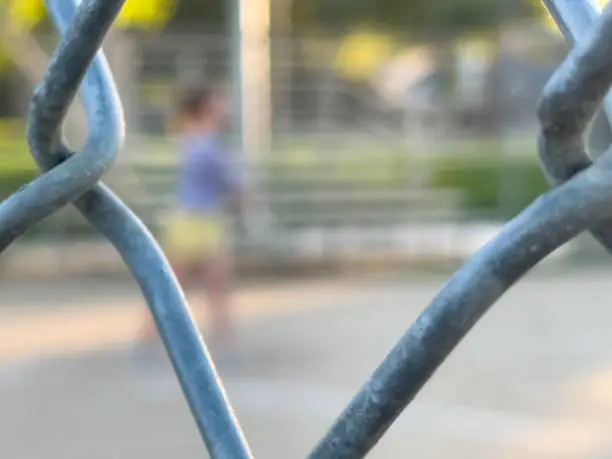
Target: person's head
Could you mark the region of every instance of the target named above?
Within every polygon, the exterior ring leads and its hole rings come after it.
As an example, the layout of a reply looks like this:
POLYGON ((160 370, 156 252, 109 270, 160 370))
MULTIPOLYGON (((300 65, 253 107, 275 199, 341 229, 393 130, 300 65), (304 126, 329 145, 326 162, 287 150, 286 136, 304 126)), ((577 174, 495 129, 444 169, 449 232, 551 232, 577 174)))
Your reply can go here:
POLYGON ((178 126, 181 132, 208 132, 218 131, 224 128, 228 120, 228 114, 226 98, 221 92, 211 88, 201 87, 191 87, 183 90, 178 101, 177 114, 178 126))

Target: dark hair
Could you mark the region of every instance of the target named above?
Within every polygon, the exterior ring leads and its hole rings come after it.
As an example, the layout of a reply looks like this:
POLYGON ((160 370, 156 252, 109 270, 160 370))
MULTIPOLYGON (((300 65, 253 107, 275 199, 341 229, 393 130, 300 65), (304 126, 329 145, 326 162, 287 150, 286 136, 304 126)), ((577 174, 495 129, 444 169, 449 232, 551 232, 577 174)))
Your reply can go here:
POLYGON ((177 98, 177 103, 174 111, 174 115, 171 120, 171 127, 175 129, 180 129, 186 121, 195 119, 205 110, 212 100, 215 93, 213 89, 206 87, 193 86, 181 89, 177 98))
POLYGON ((190 88, 184 89, 179 97, 177 111, 179 116, 184 117, 194 117, 199 115, 203 109, 205 109, 213 97, 214 92, 211 88, 203 87, 194 87, 190 88))

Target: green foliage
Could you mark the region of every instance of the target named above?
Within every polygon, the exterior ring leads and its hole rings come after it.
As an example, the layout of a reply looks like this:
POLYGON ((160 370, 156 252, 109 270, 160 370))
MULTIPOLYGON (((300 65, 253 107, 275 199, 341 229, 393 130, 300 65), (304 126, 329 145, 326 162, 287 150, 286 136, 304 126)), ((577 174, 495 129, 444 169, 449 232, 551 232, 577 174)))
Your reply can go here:
POLYGON ((501 159, 496 157, 477 155, 459 156, 436 161, 431 170, 429 184, 432 188, 453 189, 463 192, 465 208, 471 213, 489 215, 505 219, 510 218, 518 213, 540 195, 547 190, 548 186, 538 164, 534 156, 521 156, 501 159))
MULTIPOLYGON (((142 29, 163 27, 172 16, 177 6, 175 0, 128 0, 120 13, 117 22, 119 26, 130 28, 142 28, 142 29)), ((8 7, 8 13, 13 25, 18 29, 25 30, 30 30, 43 21, 47 15, 47 11, 45 5, 44 0, 0 0, 0 6, 5 3, 8 7)))
POLYGON ((181 0, 177 5, 175 15, 172 23, 178 24, 195 25, 199 27, 203 25, 215 28, 220 27, 225 27, 225 22, 228 17, 229 6, 230 2, 235 0, 209 0, 205 1, 199 0, 181 0))
POLYGON ((336 154, 332 157, 321 158, 301 152, 297 152, 272 159, 264 164, 265 175, 268 185, 273 192, 307 192, 315 190, 320 192, 337 190, 352 191, 382 190, 392 188, 401 188, 406 185, 411 161, 407 155, 390 152, 382 152, 375 154, 336 154))
MULTIPOLYGON (((353 0, 311 0, 307 1, 287 0, 271 0, 273 17, 275 6, 284 1, 291 2, 291 24, 299 30, 327 28, 336 31, 341 27, 350 27, 357 24, 374 23, 386 27, 400 27, 408 33, 422 34, 432 30, 445 31, 451 34, 468 30, 480 30, 493 28, 502 21, 511 20, 519 18, 541 16, 543 12, 539 4, 535 4, 533 0, 520 0, 516 1, 502 0, 353 0)), ((203 1, 199 0, 183 0, 179 3, 174 19, 174 24, 197 23, 222 27, 228 19, 231 3, 220 0, 203 1)))
MULTIPOLYGON (((469 215, 505 219, 515 215, 548 188, 539 166, 533 142, 517 141, 505 146, 513 154, 501 155, 504 147, 498 140, 471 141, 440 143, 426 156, 416 156, 408 154, 403 147, 395 149, 383 144, 356 144, 330 154, 319 151, 316 146, 304 144, 298 147, 285 145, 265 165, 265 181, 269 190, 275 195, 290 193, 307 195, 313 193, 337 192, 350 193, 374 191, 404 191, 423 187, 436 190, 453 190, 460 193, 464 209, 469 215)), ((315 202, 303 203, 299 206, 307 206, 313 209, 320 205, 315 202)), ((281 210, 285 213, 291 211, 286 204, 281 210)))
MULTIPOLYGON (((454 142, 441 146, 437 153, 424 157, 409 155, 401 148, 395 149, 383 144, 361 145, 326 154, 307 144, 292 149, 287 146, 274 154, 262 165, 262 183, 276 197, 294 195, 290 201, 276 201, 273 210, 281 222, 288 221, 298 215, 302 221, 312 218, 321 221, 321 215, 346 215, 352 212, 362 215, 370 211, 383 213, 388 216, 409 214, 412 209, 420 210, 423 203, 400 204, 392 199, 367 203, 347 204, 337 200, 323 201, 312 197, 316 194, 335 193, 345 194, 391 191, 404 192, 421 187, 437 190, 457 191, 460 195, 467 217, 507 219, 513 217, 548 188, 539 167, 533 145, 518 143, 512 146, 514 155, 501 157, 499 141, 454 142)), ((4 199, 37 176, 38 171, 23 141, 8 141, 6 136, 0 136, 0 198, 4 199)), ((175 166, 170 144, 157 142, 152 143, 161 149, 137 171, 145 184, 147 192, 152 194, 168 192, 175 178, 175 166)), ((38 225, 30 235, 61 226, 62 234, 89 235, 94 233, 73 210, 67 209, 38 225)), ((301 224, 294 222, 290 226, 301 224)))
POLYGON ((480 30, 493 28, 501 22, 531 16, 540 13, 529 0, 516 1, 468 0, 340 0, 331 1, 321 0, 312 0, 308 2, 294 2, 294 23, 300 26, 308 26, 314 24, 333 26, 367 22, 391 26, 406 27, 407 32, 418 33, 425 32, 432 29, 443 30, 453 33, 466 30, 480 30))
POLYGON ((0 199, 3 200, 5 199, 16 191, 22 186, 33 180, 39 173, 35 170, 30 170, 18 169, 8 170, 2 169, 0 176, 0 199))

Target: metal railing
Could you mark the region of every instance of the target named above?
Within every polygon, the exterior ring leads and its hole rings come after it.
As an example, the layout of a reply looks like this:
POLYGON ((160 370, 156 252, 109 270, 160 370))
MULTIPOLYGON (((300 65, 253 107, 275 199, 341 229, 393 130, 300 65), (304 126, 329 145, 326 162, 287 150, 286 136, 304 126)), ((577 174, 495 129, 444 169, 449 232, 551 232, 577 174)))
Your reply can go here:
MULTIPOLYGON (((538 111, 541 127, 540 151, 545 172, 556 188, 540 197, 472 258, 455 275, 399 341, 310 455, 311 459, 338 458, 359 458, 366 455, 466 334, 498 298, 527 271, 560 246, 583 231, 589 230, 608 250, 612 250, 612 235, 609 223, 612 217, 612 149, 593 161, 587 156, 582 139, 585 127, 601 104, 611 115, 612 99, 605 98, 612 81, 612 7, 605 9, 599 19, 597 9, 587 0, 548 0, 544 2, 575 47, 546 86, 538 111)), ((5 249, 31 225, 71 202, 116 247, 143 291, 210 455, 214 458, 247 458, 252 456, 230 406, 209 355, 189 315, 185 299, 164 256, 147 230, 126 206, 99 180, 111 167, 123 140, 122 108, 100 46, 125 0, 83 0, 46 0, 50 12, 63 38, 42 82, 34 94, 29 121, 28 138, 32 153, 44 174, 0 204, 0 249, 5 249), (65 146, 59 129, 80 85, 90 132, 84 150, 73 153, 65 146)))

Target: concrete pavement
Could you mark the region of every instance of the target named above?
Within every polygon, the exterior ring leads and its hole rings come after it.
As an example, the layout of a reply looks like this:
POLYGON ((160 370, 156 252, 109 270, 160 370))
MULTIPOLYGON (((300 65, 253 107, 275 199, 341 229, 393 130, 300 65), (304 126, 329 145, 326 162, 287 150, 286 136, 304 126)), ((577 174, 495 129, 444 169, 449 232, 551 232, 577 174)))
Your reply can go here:
MULTIPOLYGON (((0 348, 0 360, 9 360, 69 355, 127 345, 133 341, 146 310, 142 297, 134 282, 116 282, 87 280, 68 284, 43 283, 3 285, 0 306, 0 333, 4 344, 0 348)), ((236 317, 239 323, 247 322, 274 315, 280 315, 328 305, 336 299, 344 296, 355 290, 355 283, 350 281, 322 281, 318 280, 253 286, 247 286, 238 290, 235 300, 236 317)), ((196 292, 187 296, 189 303, 202 325, 207 325, 202 295, 196 292)))
MULTIPOLYGON (((612 310, 609 306, 610 283, 606 272, 584 272, 544 278, 531 277, 512 290, 488 313, 428 384, 370 455, 375 458, 457 458, 474 459, 605 458, 612 454, 608 431, 612 415, 612 310)), ((244 358, 242 366, 221 373, 257 458, 303 458, 404 330, 441 287, 444 278, 402 282, 352 285, 316 296, 317 288, 309 286, 302 307, 275 309, 243 319, 238 343, 244 358)), ((16 361, 3 350, 4 363, 0 368, 0 444, 8 458, 127 458, 206 457, 188 411, 168 368, 164 366, 156 377, 144 378, 131 364, 125 341, 118 340, 117 345, 57 348, 52 357, 34 345, 16 361)), ((1 321, 21 317, 0 332, 4 342, 10 330, 32 328, 24 335, 36 337, 32 320, 49 325, 50 317, 30 308, 30 322, 9 307, 12 313, 0 314, 1 321)), ((81 317, 63 330, 66 336, 75 333, 86 320, 81 317)), ((275 303, 262 294, 262 304, 275 303)), ((65 323, 66 316, 56 316, 57 323, 65 323)), ((296 295, 287 293, 282 304, 296 295)), ((86 310, 101 309, 90 304, 86 310)))

